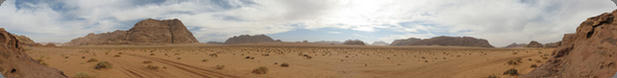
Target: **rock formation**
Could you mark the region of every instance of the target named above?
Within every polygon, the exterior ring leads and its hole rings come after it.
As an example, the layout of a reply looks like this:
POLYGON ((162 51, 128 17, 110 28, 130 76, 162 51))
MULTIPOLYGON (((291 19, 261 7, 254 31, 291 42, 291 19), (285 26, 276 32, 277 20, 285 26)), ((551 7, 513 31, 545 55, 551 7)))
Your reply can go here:
POLYGON ((402 46, 412 44, 414 44, 414 42, 422 40, 423 39, 415 38, 410 38, 406 39, 402 39, 393 41, 390 45, 395 46, 402 46))
POLYGON ((536 41, 532 41, 525 47, 530 48, 541 48, 544 46, 542 44, 536 41))
POLYGON ((443 46, 457 46, 476 47, 480 47, 493 48, 493 47, 487 40, 483 39, 479 39, 471 37, 452 37, 444 36, 440 36, 438 37, 434 37, 430 39, 422 39, 412 38, 401 40, 396 40, 390 45, 397 46, 430 46, 434 45, 443 46))
POLYGON ((97 34, 90 33, 86 36, 71 40, 70 45, 90 45, 121 44, 177 44, 194 43, 198 43, 197 39, 193 36, 191 32, 185 27, 181 21, 177 19, 169 20, 161 20, 148 19, 140 21, 134 27, 127 31, 119 30, 112 32, 97 34))
POLYGON ((371 45, 384 46, 390 45, 389 44, 383 41, 376 41, 371 44, 371 45))
POLYGON ((566 34, 563 39, 562 44, 564 44, 557 48, 553 54, 553 58, 549 59, 547 63, 532 71, 528 75, 524 75, 523 77, 536 78, 603 78, 609 78, 616 74, 617 70, 617 49, 617 20, 614 19, 617 15, 617 10, 610 13, 605 13, 601 15, 595 17, 589 18, 579 25, 575 34, 566 34))
POLYGON ((561 45, 561 41, 557 41, 559 42, 548 43, 544 44, 544 46, 542 47, 547 48, 556 48, 560 46, 561 45))
POLYGON ((28 37, 23 35, 14 35, 17 39, 18 40, 20 45, 25 46, 40 46, 41 44, 35 42, 28 37))
POLYGON ((526 44, 521 44, 513 43, 509 45, 508 45, 505 47, 503 48, 524 48, 528 45, 526 44))
POLYGON ((260 35, 255 35, 253 36, 249 35, 245 35, 235 36, 230 38, 225 41, 225 44, 236 44, 253 43, 257 43, 274 42, 278 42, 274 40, 270 37, 262 34, 260 35))
POLYGON ((342 43, 345 45, 365 45, 365 43, 363 41, 359 40, 347 40, 342 43))
POLYGON ((32 58, 25 53, 23 51, 16 37, 4 30, 4 28, 0 28, 0 71, 3 76, 7 78, 68 78, 62 72, 56 69, 48 67, 44 65, 40 64, 32 59, 32 58))

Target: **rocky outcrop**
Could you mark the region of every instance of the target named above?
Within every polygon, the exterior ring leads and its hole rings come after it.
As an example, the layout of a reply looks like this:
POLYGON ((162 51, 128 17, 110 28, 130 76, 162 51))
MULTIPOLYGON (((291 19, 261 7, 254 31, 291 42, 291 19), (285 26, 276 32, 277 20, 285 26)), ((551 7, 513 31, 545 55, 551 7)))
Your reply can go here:
POLYGON ((31 57, 24 53, 22 48, 21 48, 19 40, 14 36, 6 31, 2 28, 0 28, 0 71, 3 76, 7 78, 68 78, 62 72, 56 69, 45 66, 46 65, 39 64, 39 62, 34 61, 31 57))
POLYGON ((576 33, 572 34, 567 34, 564 38, 560 47, 556 49, 553 54, 553 58, 549 59, 547 63, 532 71, 527 75, 522 77, 535 78, 544 78, 548 77, 557 78, 609 78, 613 76, 617 70, 617 59, 615 59, 617 56, 617 20, 614 19, 617 15, 617 10, 610 13, 605 13, 601 15, 595 17, 589 18, 581 24, 577 29, 576 33))
POLYGON ((528 43, 526 47, 529 48, 543 48, 543 45, 540 43, 536 41, 531 41, 529 44, 528 43))
POLYGON ((259 43, 274 42, 278 42, 274 40, 270 37, 262 34, 260 35, 252 35, 254 36, 249 35, 245 35, 235 36, 230 38, 225 41, 225 44, 237 44, 254 43, 259 43))
POLYGON ((198 43, 197 39, 193 36, 191 32, 185 27, 181 21, 177 19, 169 20, 161 20, 148 19, 140 21, 134 27, 127 31, 121 30, 117 30, 113 32, 104 33, 98 34, 91 33, 86 36, 78 38, 72 40, 67 44, 74 45, 105 45, 109 44, 113 45, 118 44, 179 44, 194 43, 198 43))
POLYGON ((561 41, 557 41, 559 42, 548 43, 544 44, 544 46, 542 47, 547 48, 556 48, 560 46, 561 46, 561 41))
POLYGON ((509 45, 508 45, 505 47, 503 48, 524 48, 528 45, 526 44, 521 44, 513 43, 509 45))
POLYGON ((19 42, 20 45, 25 46, 41 46, 41 44, 35 42, 28 37, 23 35, 14 35, 19 42))
POLYGON ((372 45, 381 46, 385 46, 389 45, 389 44, 383 41, 376 41, 371 44, 372 45))
POLYGON ((471 37, 452 37, 444 36, 440 36, 438 37, 434 37, 430 39, 422 39, 412 38, 401 40, 396 40, 390 45, 397 46, 431 46, 435 45, 440 46, 456 46, 475 47, 480 47, 493 48, 493 47, 487 40, 483 39, 479 39, 471 37))
POLYGON ((403 46, 411 44, 414 44, 414 42, 422 40, 423 39, 415 38, 410 38, 406 39, 402 39, 393 41, 390 45, 395 46, 403 46))
POLYGON ((345 45, 366 45, 363 41, 359 40, 347 40, 342 43, 345 45))

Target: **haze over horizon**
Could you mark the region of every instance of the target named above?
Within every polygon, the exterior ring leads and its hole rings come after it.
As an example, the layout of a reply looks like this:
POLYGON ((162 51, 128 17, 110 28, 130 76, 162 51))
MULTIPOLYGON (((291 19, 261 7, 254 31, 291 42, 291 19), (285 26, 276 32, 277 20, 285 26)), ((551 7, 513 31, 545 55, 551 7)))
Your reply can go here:
POLYGON ((315 41, 343 41, 349 39, 358 39, 370 43, 377 41, 391 42, 396 39, 406 39, 411 37, 422 38, 428 38, 438 36, 469 36, 488 40, 494 46, 504 46, 514 42, 525 43, 534 40, 544 43, 559 41, 563 34, 575 32, 576 27, 587 18, 615 10, 615 4, 608 0, 467 0, 463 1, 441 0, 390 0, 386 1, 370 0, 138 0, 10 0, 6 0, 0 7, 0 18, 9 20, 0 20, 0 27, 4 28, 13 33, 28 36, 38 42, 67 42, 75 38, 87 35, 89 33, 98 33, 111 32, 117 30, 128 30, 138 21, 149 18, 160 19, 180 19, 197 38, 200 42, 215 41, 223 41, 230 37, 245 34, 265 34, 284 41, 300 41, 304 40, 315 41))

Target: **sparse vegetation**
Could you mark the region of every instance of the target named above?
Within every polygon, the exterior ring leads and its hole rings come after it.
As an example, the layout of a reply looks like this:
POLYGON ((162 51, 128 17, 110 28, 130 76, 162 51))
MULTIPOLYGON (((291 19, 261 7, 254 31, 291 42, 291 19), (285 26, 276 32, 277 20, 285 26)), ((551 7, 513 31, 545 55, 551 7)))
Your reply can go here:
POLYGON ((145 64, 149 64, 153 62, 151 61, 144 61, 141 63, 145 64))
POLYGON ((535 64, 534 64, 529 67, 534 68, 539 67, 535 64))
POLYGON ((517 65, 523 62, 521 61, 522 59, 522 58, 516 58, 512 60, 510 60, 506 63, 509 65, 517 65))
POLYGON ((517 69, 511 68, 513 69, 510 69, 504 72, 503 74, 505 75, 518 76, 519 74, 517 69))
POLYGON ((221 70, 226 66, 222 65, 216 65, 215 68, 219 70, 221 70))
POLYGON ((120 55, 114 55, 114 57, 120 57, 120 55))
POLYGON ((289 67, 289 64, 287 63, 283 63, 282 62, 281 67, 289 67))
POLYGON ((112 67, 111 63, 110 63, 106 61, 102 61, 102 62, 97 63, 94 68, 98 70, 103 69, 107 69, 112 67))
POLYGON ((486 78, 497 78, 497 76, 495 75, 490 75, 486 78))
POLYGON ((95 78, 91 76, 86 73, 82 72, 78 72, 71 78, 95 78))
POLYGON ((261 66, 263 67, 258 67, 258 68, 253 70, 252 73, 257 74, 266 74, 268 70, 268 68, 261 66))
POLYGON ((98 62, 98 60, 94 58, 92 58, 88 60, 87 63, 94 62, 98 62))
POLYGON ((146 68, 152 70, 158 70, 159 68, 159 66, 149 65, 147 65, 146 68))

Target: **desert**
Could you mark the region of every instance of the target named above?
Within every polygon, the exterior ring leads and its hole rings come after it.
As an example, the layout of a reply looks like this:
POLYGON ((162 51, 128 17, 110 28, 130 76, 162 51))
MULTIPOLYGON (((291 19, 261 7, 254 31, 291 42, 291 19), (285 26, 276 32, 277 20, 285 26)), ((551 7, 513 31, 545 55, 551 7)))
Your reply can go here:
POLYGON ((617 2, 613 0, 477 0, 462 1, 440 0, 389 0, 385 1, 373 0, 0 0, 0 70, 0 78, 617 78, 617 49, 617 2))

